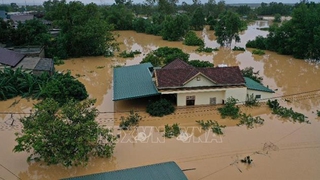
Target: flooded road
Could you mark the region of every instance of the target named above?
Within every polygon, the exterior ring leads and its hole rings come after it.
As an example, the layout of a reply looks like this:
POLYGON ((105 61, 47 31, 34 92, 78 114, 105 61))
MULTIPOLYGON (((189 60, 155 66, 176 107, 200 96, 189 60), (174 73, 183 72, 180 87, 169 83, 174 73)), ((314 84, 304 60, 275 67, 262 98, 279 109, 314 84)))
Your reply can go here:
MULTIPOLYGON (((133 58, 106 57, 86 57, 66 60, 64 65, 56 66, 57 71, 65 71, 70 70, 86 87, 91 98, 97 98, 96 106, 101 113, 97 120, 101 125, 112 126, 119 124, 119 117, 127 115, 127 110, 138 110, 143 119, 140 124, 140 128, 135 132, 127 132, 127 136, 122 132, 122 137, 117 144, 113 157, 108 159, 97 158, 91 159, 86 167, 65 168, 58 165, 49 167, 40 163, 26 163, 27 153, 12 153, 15 143, 13 134, 21 129, 18 118, 30 112, 31 107, 35 101, 18 98, 0 102, 0 112, 14 112, 22 114, 0 114, 0 134, 1 138, 0 159, 0 179, 21 179, 25 180, 38 179, 56 179, 108 171, 168 161, 175 161, 182 169, 197 168, 191 171, 185 171, 186 176, 192 180, 205 179, 209 180, 218 178, 229 179, 319 179, 320 175, 318 168, 320 164, 319 150, 320 146, 320 120, 316 115, 316 110, 320 110, 320 81, 316 80, 320 72, 318 65, 267 51, 265 56, 252 55, 252 49, 248 49, 244 52, 234 51, 224 48, 212 53, 195 53, 196 47, 185 46, 180 42, 173 42, 163 41, 160 37, 138 33, 131 31, 118 31, 121 51, 140 50, 142 53, 133 58), (174 114, 160 118, 156 117, 151 117, 143 111, 147 100, 112 102, 112 83, 113 67, 119 65, 129 65, 138 64, 148 52, 162 46, 177 47, 190 54, 190 60, 197 59, 208 61, 216 64, 226 64, 230 66, 238 65, 241 69, 251 66, 263 76, 263 84, 276 91, 275 96, 285 96, 280 99, 280 104, 307 115, 312 124, 302 124, 289 122, 272 114, 268 108, 263 104, 259 107, 251 108, 241 107, 242 111, 265 119, 265 125, 249 129, 243 126, 235 126, 239 121, 228 119, 221 119, 215 106, 180 108, 174 114), (185 142, 175 138, 167 139, 162 138, 164 124, 179 123, 181 128, 193 136, 185 142), (220 124, 227 125, 222 136, 218 136, 199 130, 195 120, 217 120, 220 124), (249 165, 242 164, 239 160, 249 155, 253 159, 253 163, 249 165), (149 137, 143 141, 136 139, 138 132, 145 132, 149 137)), ((269 26, 267 21, 257 21, 248 27, 246 31, 241 34, 241 42, 233 45, 244 47, 246 42, 253 39, 258 35, 266 36, 267 32, 256 29, 269 26)), ((201 32, 196 32, 198 36, 203 38, 207 47, 220 47, 215 40, 214 32, 207 29, 201 32)))

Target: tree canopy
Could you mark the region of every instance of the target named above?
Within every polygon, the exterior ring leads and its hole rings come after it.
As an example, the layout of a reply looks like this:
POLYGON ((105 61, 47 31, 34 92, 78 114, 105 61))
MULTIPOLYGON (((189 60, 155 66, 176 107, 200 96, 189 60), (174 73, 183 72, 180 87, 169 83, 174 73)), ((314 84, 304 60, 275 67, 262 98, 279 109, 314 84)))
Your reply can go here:
POLYGON ((67 4, 65 0, 61 1, 52 1, 50 0, 46 2, 45 1, 44 6, 47 12, 46 18, 53 21, 54 25, 58 26, 61 30, 60 34, 52 43, 52 48, 51 50, 60 56, 65 56, 59 58, 102 55, 114 50, 116 44, 114 40, 113 34, 111 33, 112 27, 103 19, 101 14, 97 5, 93 3, 85 5, 79 1, 72 1, 67 4))
POLYGON ((215 28, 215 34, 217 37, 217 42, 222 46, 231 46, 232 40, 235 40, 236 42, 240 42, 239 32, 241 31, 243 24, 241 21, 240 17, 236 13, 229 11, 227 11, 221 15, 217 24, 215 28))
POLYGON ((63 164, 64 166, 85 165, 91 156, 105 157, 109 157, 112 155, 115 145, 116 138, 111 134, 109 129, 101 128, 95 120, 98 114, 97 109, 92 106, 96 100, 89 99, 80 103, 73 100, 69 101, 61 108, 59 108, 59 103, 51 99, 46 99, 35 106, 35 111, 29 116, 22 118, 21 121, 23 125, 22 133, 16 133, 17 137, 16 140, 18 144, 14 148, 13 152, 20 152, 25 151, 31 153, 27 160, 30 161, 45 161, 48 165, 53 164, 63 164))
POLYGON ((162 36, 162 37, 164 40, 175 41, 181 40, 189 30, 189 18, 185 15, 179 15, 175 16, 166 16, 166 17, 163 23, 162 36))

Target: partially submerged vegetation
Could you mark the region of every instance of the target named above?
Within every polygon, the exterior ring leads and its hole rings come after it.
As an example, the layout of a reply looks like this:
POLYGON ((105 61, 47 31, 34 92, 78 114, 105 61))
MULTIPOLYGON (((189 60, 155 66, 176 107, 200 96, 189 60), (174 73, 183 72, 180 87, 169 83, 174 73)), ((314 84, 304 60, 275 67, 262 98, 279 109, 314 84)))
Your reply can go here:
POLYGON ((52 76, 47 73, 43 73, 39 76, 32 74, 19 68, 15 70, 10 68, 6 68, 2 71, 0 71, 0 100, 6 100, 17 96, 21 96, 25 98, 44 99, 48 98, 52 98, 56 100, 61 105, 67 102, 68 99, 74 99, 80 101, 86 99, 88 95, 84 85, 72 76, 70 72, 65 73, 61 73, 55 72, 52 76))
POLYGON ((307 120, 307 116, 306 116, 301 113, 293 111, 293 109, 291 108, 288 109, 288 108, 280 106, 279 102, 276 100, 268 100, 267 105, 272 109, 272 113, 275 114, 279 115, 280 117, 287 118, 291 121, 295 122, 304 123, 302 122, 309 123, 311 122, 307 120))
POLYGON ((193 31, 189 31, 186 35, 183 43, 186 45, 191 46, 204 46, 204 41, 198 37, 197 36, 195 32, 193 31))
POLYGON ((188 61, 190 55, 186 53, 184 53, 181 49, 177 48, 165 47, 161 47, 149 53, 141 62, 142 63, 150 62, 154 67, 164 66, 165 65, 175 60, 176 59, 180 59, 186 62, 188 61))
POLYGON ((216 121, 209 120, 205 121, 201 120, 197 120, 199 121, 196 121, 201 127, 203 130, 209 130, 207 129, 211 128, 212 132, 218 135, 222 135, 223 133, 222 128, 224 128, 227 126, 221 125, 216 121))
POLYGON ((236 46, 231 50, 236 51, 245 51, 245 48, 236 46))
POLYGON ((252 52, 252 54, 260 55, 264 55, 265 53, 266 52, 260 49, 254 49, 252 52))
POLYGON ((152 102, 150 102, 147 106, 146 111, 152 116, 156 116, 160 117, 171 114, 172 113, 175 111, 175 108, 173 104, 169 101, 165 99, 159 99, 159 100, 152 102))
POLYGON ((122 51, 119 55, 119 57, 126 58, 134 57, 136 54, 141 54, 141 52, 136 50, 137 51, 132 51, 128 52, 125 50, 126 51, 122 51))
POLYGON ((237 124, 238 126, 243 125, 248 126, 246 127, 251 129, 258 125, 263 125, 264 121, 264 119, 263 119, 259 116, 255 117, 251 117, 253 116, 249 114, 250 115, 244 114, 246 113, 241 113, 240 116, 240 120, 239 124, 237 124))
POLYGON ((240 111, 240 108, 236 105, 238 100, 232 97, 229 97, 226 102, 224 106, 219 108, 218 109, 219 113, 220 112, 222 118, 231 117, 232 119, 236 119, 238 118, 240 114, 239 115, 240 111))
POLYGON ((259 71, 254 72, 253 69, 253 67, 246 67, 246 68, 241 70, 242 75, 245 77, 247 77, 261 84, 261 82, 263 79, 263 77, 261 76, 259 76, 259 71))
POLYGON ((140 124, 139 123, 142 119, 142 118, 138 113, 133 111, 134 110, 131 110, 129 116, 127 117, 121 116, 120 121, 121 119, 120 125, 119 123, 120 128, 124 130, 131 129, 132 127, 136 127, 140 124))
POLYGON ((214 51, 219 51, 219 49, 217 48, 213 48, 201 46, 195 50, 197 51, 195 52, 203 52, 210 53, 214 51))
POLYGON ((191 60, 187 62, 189 64, 195 67, 201 68, 208 67, 214 67, 214 64, 207 61, 193 60, 191 60))
POLYGON ((166 126, 165 124, 165 132, 164 136, 168 138, 176 137, 179 136, 180 132, 180 129, 179 124, 176 123, 171 126, 167 124, 166 126))
POLYGON ((248 107, 257 106, 259 105, 259 103, 255 96, 254 95, 254 94, 249 95, 248 93, 246 99, 246 100, 244 104, 246 105, 244 106, 250 106, 248 107))

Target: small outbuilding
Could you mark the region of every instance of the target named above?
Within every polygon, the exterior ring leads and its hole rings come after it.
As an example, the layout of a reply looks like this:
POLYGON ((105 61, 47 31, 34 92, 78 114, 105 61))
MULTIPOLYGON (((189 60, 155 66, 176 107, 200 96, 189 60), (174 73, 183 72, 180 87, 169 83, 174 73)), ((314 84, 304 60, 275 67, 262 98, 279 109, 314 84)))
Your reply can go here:
POLYGON ((167 162, 156 164, 149 165, 126 169, 114 171, 101 173, 82 176, 70 178, 62 179, 65 180, 187 180, 187 178, 183 172, 180 168, 175 162, 171 161, 172 162, 167 162))

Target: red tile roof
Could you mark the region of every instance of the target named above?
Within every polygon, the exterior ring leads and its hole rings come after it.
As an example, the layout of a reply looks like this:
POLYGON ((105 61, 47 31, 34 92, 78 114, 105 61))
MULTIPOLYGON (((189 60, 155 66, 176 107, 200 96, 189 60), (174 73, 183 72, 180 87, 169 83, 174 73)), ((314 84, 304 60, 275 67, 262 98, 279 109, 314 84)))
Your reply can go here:
POLYGON ((206 77, 210 80, 215 83, 216 86, 237 85, 244 85, 245 81, 238 66, 228 67, 201 68, 196 68, 179 59, 177 59, 172 62, 161 69, 156 69, 155 74, 157 81, 157 88, 168 88, 181 87, 187 82, 197 75, 197 74, 201 74, 206 77))
POLYGON ((25 57, 25 55, 20 53, 3 48, 0 48, 0 63, 6 65, 8 65, 14 67, 25 57))

